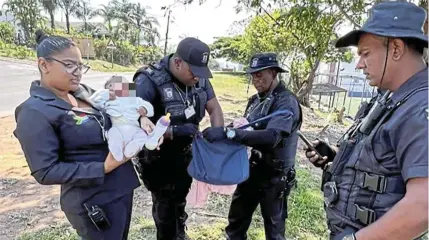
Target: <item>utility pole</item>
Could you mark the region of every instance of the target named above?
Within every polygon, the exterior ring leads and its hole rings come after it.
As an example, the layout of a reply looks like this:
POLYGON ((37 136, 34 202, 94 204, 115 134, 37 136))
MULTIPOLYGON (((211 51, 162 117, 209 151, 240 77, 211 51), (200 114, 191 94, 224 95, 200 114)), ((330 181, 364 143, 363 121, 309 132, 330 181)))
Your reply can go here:
POLYGON ((167 25, 165 37, 164 55, 164 56, 167 55, 167 51, 168 37, 169 29, 170 21, 170 17, 171 11, 170 9, 168 10, 167 25))

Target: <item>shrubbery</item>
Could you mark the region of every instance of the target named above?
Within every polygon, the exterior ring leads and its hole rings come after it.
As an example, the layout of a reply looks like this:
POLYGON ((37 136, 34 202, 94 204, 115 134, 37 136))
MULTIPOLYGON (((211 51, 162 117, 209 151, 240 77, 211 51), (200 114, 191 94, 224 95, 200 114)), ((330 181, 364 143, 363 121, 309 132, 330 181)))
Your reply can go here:
POLYGON ((32 49, 28 48, 24 46, 20 46, 13 44, 7 43, 0 40, 0 56, 11 57, 22 59, 30 58, 31 59, 36 57, 36 52, 32 49))
MULTIPOLYGON (((113 50, 113 62, 120 65, 124 66, 133 65, 141 63, 149 63, 155 61, 161 57, 158 49, 154 47, 133 46, 129 42, 125 41, 116 41, 116 49, 113 50)), ((96 58, 102 60, 112 62, 112 50, 107 48, 107 45, 109 41, 108 39, 95 39, 95 50, 96 58)))
MULTIPOLYGON (((135 46, 126 41, 115 41, 116 49, 113 50, 113 62, 119 65, 126 66, 143 64, 147 64, 151 62, 156 61, 162 57, 160 49, 156 47, 135 46)), ((14 33, 15 31, 12 25, 8 23, 0 23, 0 56, 23 58, 30 58, 35 57, 35 51, 26 47, 14 45, 14 33)), ((98 39, 94 39, 95 55, 95 59, 111 62, 112 60, 112 50, 107 48, 107 45, 110 39, 104 38, 98 39)), ((70 34, 67 34, 65 30, 57 29, 43 28, 44 32, 49 35, 61 36, 71 38, 86 38, 89 37, 72 29, 70 34)), ((30 46, 35 46, 34 38, 29 40, 32 44, 26 44, 30 46)))
POLYGON ((13 26, 7 23, 0 23, 0 41, 2 41, 5 43, 6 43, 10 44, 14 42, 14 30, 13 26))

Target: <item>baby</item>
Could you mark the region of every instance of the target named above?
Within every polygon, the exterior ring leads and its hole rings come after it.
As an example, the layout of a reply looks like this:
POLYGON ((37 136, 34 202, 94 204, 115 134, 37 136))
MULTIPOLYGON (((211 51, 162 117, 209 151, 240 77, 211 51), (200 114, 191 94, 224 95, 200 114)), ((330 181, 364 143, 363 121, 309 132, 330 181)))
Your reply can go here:
POLYGON ((113 156, 118 161, 122 161, 124 157, 129 158, 136 156, 143 148, 149 135, 141 128, 138 120, 141 115, 145 116, 152 117, 154 113, 153 106, 148 102, 143 100, 139 97, 136 97, 135 88, 135 83, 128 82, 124 77, 118 76, 112 76, 105 84, 105 89, 101 89, 95 92, 90 98, 98 108, 105 110, 110 117, 112 122, 112 127, 107 133, 107 137, 109 149, 113 156))

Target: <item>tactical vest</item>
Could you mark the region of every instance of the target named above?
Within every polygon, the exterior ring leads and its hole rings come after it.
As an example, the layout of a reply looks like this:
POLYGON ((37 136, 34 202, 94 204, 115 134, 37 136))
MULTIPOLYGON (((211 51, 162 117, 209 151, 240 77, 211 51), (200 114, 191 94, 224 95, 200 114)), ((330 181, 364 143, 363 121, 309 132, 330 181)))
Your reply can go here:
MULTIPOLYGON (((300 106, 298 103, 300 116, 298 124, 293 126, 291 135, 286 138, 288 139, 283 139, 276 148, 263 148, 254 147, 262 153, 263 162, 272 168, 281 170, 285 168, 290 167, 294 164, 298 139, 296 131, 300 129, 302 122, 302 111, 300 106)), ((290 97, 291 96, 298 101, 292 92, 287 89, 283 91, 273 93, 261 100, 257 94, 251 97, 246 108, 244 116, 250 122, 264 117, 273 112, 272 107, 275 102, 282 98, 290 97)), ((266 120, 255 124, 254 130, 262 130, 267 128, 268 120, 266 120)), ((250 160, 251 160, 256 156, 252 156, 250 160)))
MULTIPOLYGON (((374 137, 381 125, 387 121, 394 111, 414 94, 423 90, 427 90, 427 86, 411 92, 394 106, 388 106, 386 111, 372 130, 368 136, 358 131, 354 131, 360 126, 356 124, 348 131, 356 134, 346 134, 340 145, 338 153, 329 168, 325 170, 324 174, 329 176, 322 184, 325 200, 325 208, 328 220, 328 227, 334 233, 341 232, 347 225, 355 228, 360 229, 372 223, 381 217, 403 198, 406 192, 406 186, 400 171, 386 169, 383 165, 383 161, 376 158, 373 147, 373 141, 374 137)), ((395 154, 391 154, 390 158, 396 158, 395 154)))
POLYGON ((196 86, 191 88, 192 94, 192 99, 189 99, 184 92, 179 92, 181 91, 177 85, 173 82, 170 75, 162 65, 156 63, 142 68, 138 69, 133 78, 134 82, 139 74, 144 74, 154 83, 157 88, 160 99, 161 106, 154 106, 155 110, 155 115, 150 119, 155 123, 162 116, 169 112, 171 115, 171 125, 180 125, 186 123, 193 123, 198 125, 205 115, 205 109, 207 101, 207 97, 206 88, 208 79, 200 79, 196 86), (194 106, 195 112, 194 116, 193 116, 188 119, 186 118, 185 109, 187 108, 186 103, 187 102, 194 106))

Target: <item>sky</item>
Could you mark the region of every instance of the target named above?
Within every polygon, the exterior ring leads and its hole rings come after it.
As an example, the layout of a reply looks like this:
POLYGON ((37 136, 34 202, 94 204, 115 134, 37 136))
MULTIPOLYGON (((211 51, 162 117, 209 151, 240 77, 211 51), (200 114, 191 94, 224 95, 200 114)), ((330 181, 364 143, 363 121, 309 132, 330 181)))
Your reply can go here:
MULTIPOLYGON (((169 43, 176 44, 180 41, 180 36, 188 36, 197 37, 204 42, 208 44, 212 43, 215 37, 226 35, 228 30, 233 22, 246 18, 247 14, 245 13, 236 14, 234 8, 236 0, 209 0, 201 6, 198 5, 198 0, 194 0, 194 3, 189 6, 185 6, 181 4, 176 4, 172 9, 170 20, 171 20, 169 32, 169 43)), ((161 36, 160 44, 164 45, 167 22, 167 16, 164 17, 165 10, 161 10, 161 7, 172 4, 175 0, 131 0, 131 2, 139 2, 144 6, 149 6, 148 12, 150 16, 154 16, 158 19, 160 26, 158 30, 161 36)), ((91 0, 91 6, 97 8, 101 4, 107 4, 110 0, 91 0)), ((56 21, 65 21, 64 15, 58 12, 56 15, 56 21)), ((102 18, 98 17, 90 21, 104 22, 102 18)), ((81 21, 72 16, 70 21, 81 21)), ((0 6, 6 1, 0 0, 0 6)))
MULTIPOLYGON (((170 19, 170 25, 168 43, 169 47, 175 48, 176 44, 185 36, 196 37, 208 44, 215 42, 214 38, 227 35, 234 21, 238 21, 244 19, 254 12, 244 12, 236 13, 234 7, 237 1, 235 0, 207 0, 203 5, 199 5, 198 0, 194 0, 193 4, 186 6, 180 3, 173 6, 170 19)), ((159 23, 158 30, 161 36, 158 45, 164 47, 165 35, 167 24, 167 15, 164 16, 165 10, 161 10, 161 6, 167 6, 172 4, 175 0, 129 0, 132 2, 139 2, 144 6, 148 6, 147 12, 151 17, 156 17, 159 23)), ((108 5, 109 0, 90 0, 92 7, 97 8, 102 4, 108 5)), ((55 18, 56 21, 65 21, 65 18, 61 11, 57 11, 55 18)), ((340 35, 344 34, 351 29, 347 27, 340 29, 340 35)), ((102 17, 96 17, 90 21, 103 22, 102 17)), ((81 20, 71 17, 70 22, 81 21, 81 20)), ((0 6, 6 1, 0 0, 0 6)))

